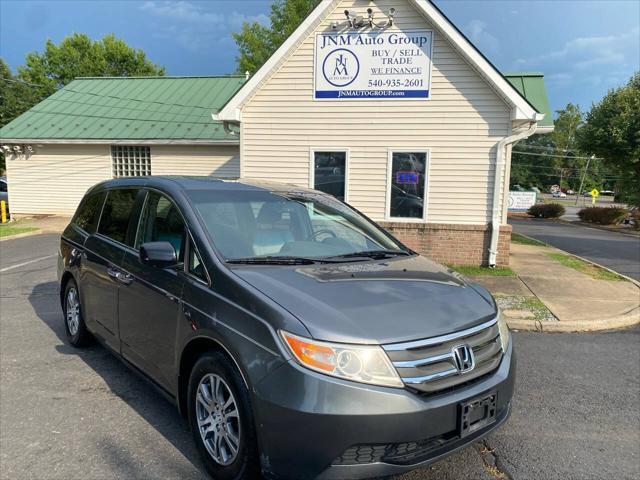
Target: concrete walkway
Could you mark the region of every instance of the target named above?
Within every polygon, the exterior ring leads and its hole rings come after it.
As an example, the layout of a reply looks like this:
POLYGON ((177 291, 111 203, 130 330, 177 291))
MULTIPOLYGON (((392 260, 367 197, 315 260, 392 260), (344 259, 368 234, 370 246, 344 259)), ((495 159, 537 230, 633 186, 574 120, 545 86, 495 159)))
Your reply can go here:
POLYGON ((35 227, 42 231, 40 233, 61 233, 70 222, 71 218, 70 216, 53 215, 40 215, 36 216, 30 217, 19 220, 19 224, 22 226, 31 227, 35 227))
POLYGON ((547 253, 566 253, 554 248, 512 244, 511 249, 510 266, 517 275, 512 277, 475 277, 497 297, 511 297, 538 298, 556 319, 541 319, 531 312, 518 313, 507 310, 506 315, 512 328, 530 329, 552 331, 586 331, 616 328, 640 323, 640 289, 638 285, 629 281, 601 280, 564 265, 549 257, 547 253))

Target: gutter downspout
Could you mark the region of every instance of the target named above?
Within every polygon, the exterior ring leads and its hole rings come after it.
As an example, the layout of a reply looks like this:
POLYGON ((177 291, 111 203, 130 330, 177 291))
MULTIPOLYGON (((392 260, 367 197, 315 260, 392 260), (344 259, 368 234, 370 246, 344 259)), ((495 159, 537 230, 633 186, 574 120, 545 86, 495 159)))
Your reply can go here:
POLYGON ((500 226, 500 218, 502 211, 502 207, 500 203, 500 199, 502 172, 503 167, 505 164, 504 154, 506 146, 533 135, 536 132, 537 126, 536 120, 532 120, 528 130, 505 138, 498 143, 496 157, 494 181, 493 191, 492 220, 492 226, 489 251, 489 268, 495 268, 497 260, 500 226))

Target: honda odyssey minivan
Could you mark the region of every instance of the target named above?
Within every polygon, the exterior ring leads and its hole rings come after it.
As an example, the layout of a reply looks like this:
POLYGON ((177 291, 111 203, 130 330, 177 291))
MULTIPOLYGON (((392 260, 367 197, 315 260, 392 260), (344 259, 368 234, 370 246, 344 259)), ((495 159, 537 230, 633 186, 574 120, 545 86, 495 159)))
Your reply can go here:
POLYGON ((433 462, 478 440, 507 420, 513 395, 515 358, 509 332, 493 298, 484 288, 412 251, 352 207, 318 191, 286 185, 189 177, 143 177, 107 181, 89 189, 62 236, 58 266, 61 299, 69 342, 79 348, 97 339, 174 403, 189 423, 206 468, 215 480, 264 478, 303 479, 359 479, 395 475, 433 462))

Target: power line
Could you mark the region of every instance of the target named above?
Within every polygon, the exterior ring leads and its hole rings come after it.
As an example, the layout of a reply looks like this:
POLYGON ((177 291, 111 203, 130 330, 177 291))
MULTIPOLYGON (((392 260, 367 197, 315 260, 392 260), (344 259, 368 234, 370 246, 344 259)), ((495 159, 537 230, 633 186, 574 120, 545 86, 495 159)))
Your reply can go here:
POLYGON ((108 95, 98 94, 90 92, 85 92, 66 87, 58 91, 63 92, 72 92, 80 94, 88 95, 101 98, 108 98, 120 100, 130 101, 142 103, 153 104, 168 106, 176 106, 186 108, 194 108, 206 110, 210 113, 214 110, 210 107, 205 107, 193 105, 189 105, 174 103, 169 103, 157 101, 137 99, 128 97, 120 97, 112 95, 108 95))
POLYGON ((149 119, 118 117, 113 117, 94 115, 75 113, 71 114, 67 112, 49 111, 34 109, 29 110, 33 112, 45 114, 51 114, 66 115, 70 117, 79 117, 94 118, 104 120, 114 120, 137 121, 148 121, 166 123, 173 123, 186 124, 201 125, 218 126, 213 121, 209 122, 197 122, 191 121, 171 120, 149 119))
POLYGON ((521 151, 512 150, 512 153, 521 154, 521 155, 538 156, 554 158, 573 159, 582 159, 586 160, 591 159, 604 160, 603 158, 595 157, 588 157, 572 156, 570 157, 558 155, 554 155, 542 153, 525 152, 521 151))
MULTIPOLYGON (((156 113, 164 115, 175 115, 186 116, 190 117, 191 115, 187 113, 184 113, 168 111, 153 110, 140 108, 128 107, 115 107, 112 105, 103 105, 92 103, 88 103, 71 100, 68 100, 56 98, 49 98, 50 101, 60 102, 67 103, 75 104, 83 106, 103 108, 110 109, 116 108, 139 112, 150 113, 156 113)), ((71 116, 75 115, 75 113, 67 113, 71 116)))
POLYGON ((34 87, 43 88, 47 88, 46 86, 38 84, 36 84, 20 80, 7 78, 5 77, 0 77, 0 80, 3 80, 8 82, 21 84, 34 87))
POLYGON ((548 151, 559 152, 559 151, 564 152, 570 153, 575 151, 575 149, 562 149, 554 147, 548 146, 535 145, 521 144, 517 144, 518 147, 536 149, 548 151))

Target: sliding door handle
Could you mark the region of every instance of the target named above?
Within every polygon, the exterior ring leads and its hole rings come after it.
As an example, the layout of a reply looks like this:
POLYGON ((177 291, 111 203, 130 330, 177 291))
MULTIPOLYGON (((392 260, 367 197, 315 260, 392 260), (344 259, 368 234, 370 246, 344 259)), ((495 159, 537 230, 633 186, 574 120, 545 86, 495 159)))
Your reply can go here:
POLYGON ((125 285, 127 285, 131 284, 134 280, 134 279, 133 275, 122 272, 119 272, 118 276, 116 277, 119 282, 125 285))
POLYGON ((114 268, 110 267, 107 270, 107 275, 111 278, 115 280, 118 280, 121 272, 114 268))

